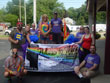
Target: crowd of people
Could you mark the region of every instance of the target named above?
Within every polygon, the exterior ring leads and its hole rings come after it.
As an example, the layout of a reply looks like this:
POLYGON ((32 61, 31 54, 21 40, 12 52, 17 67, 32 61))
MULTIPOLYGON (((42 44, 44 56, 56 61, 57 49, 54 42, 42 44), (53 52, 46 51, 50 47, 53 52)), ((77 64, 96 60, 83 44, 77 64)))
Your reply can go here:
MULTIPOLYGON (((12 76, 16 76, 21 79, 21 77, 27 73, 27 71, 24 67, 24 63, 26 52, 26 48, 31 46, 30 45, 30 44, 39 42, 43 44, 48 44, 49 40, 51 40, 53 44, 61 44, 62 42, 62 38, 63 34, 62 29, 63 31, 62 21, 59 17, 58 19, 58 13, 56 12, 54 12, 54 18, 49 22, 48 16, 45 14, 42 15, 42 20, 39 24, 39 26, 36 30, 34 22, 32 25, 32 28, 29 27, 31 26, 27 24, 25 27, 25 28, 26 29, 22 28, 23 24, 22 22, 19 22, 15 25, 17 25, 17 28, 12 31, 9 36, 9 40, 11 44, 11 52, 10 50, 11 55, 6 59, 5 64, 5 69, 4 76, 8 78, 10 82, 10 80, 12 76)), ((79 31, 76 35, 76 36, 70 34, 71 37, 68 37, 67 41, 63 43, 70 43, 68 44, 74 43, 79 44, 79 46, 83 48, 82 53, 79 52, 79 58, 80 64, 74 68, 75 73, 80 77, 90 77, 96 74, 98 70, 100 62, 100 58, 96 52, 96 48, 94 44, 93 36, 89 31, 89 29, 90 28, 81 26, 79 31)))

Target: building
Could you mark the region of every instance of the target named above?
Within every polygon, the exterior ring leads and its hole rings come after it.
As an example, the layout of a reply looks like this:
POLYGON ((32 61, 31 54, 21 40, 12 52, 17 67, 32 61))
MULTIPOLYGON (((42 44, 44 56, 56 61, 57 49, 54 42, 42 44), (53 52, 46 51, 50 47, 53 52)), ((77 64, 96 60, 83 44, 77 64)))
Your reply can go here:
POLYGON ((94 24, 94 31, 93 32, 95 37, 96 23, 96 13, 100 11, 105 11, 106 13, 106 37, 105 50, 105 54, 104 58, 105 56, 104 67, 104 74, 110 74, 110 34, 109 36, 110 32, 110 0, 87 0, 87 9, 89 16, 89 27, 92 27, 92 24, 94 24))
POLYGON ((62 21, 64 24, 64 19, 65 19, 66 24, 73 25, 76 23, 74 20, 68 17, 64 18, 63 17, 62 21))

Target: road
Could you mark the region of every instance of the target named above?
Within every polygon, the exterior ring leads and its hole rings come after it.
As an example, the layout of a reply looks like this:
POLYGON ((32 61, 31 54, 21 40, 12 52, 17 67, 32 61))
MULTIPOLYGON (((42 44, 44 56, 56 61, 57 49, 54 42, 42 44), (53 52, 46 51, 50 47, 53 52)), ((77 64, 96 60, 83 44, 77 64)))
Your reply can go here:
MULTIPOLYGON (((25 76, 23 78, 23 83, 37 83, 35 82, 42 83, 80 83, 80 80, 73 75, 73 73, 69 72, 71 73, 29 73, 25 76)), ((4 66, 3 68, 5 58, 9 56, 10 46, 10 42, 9 44, 8 40, 0 40, 0 83, 7 83, 7 79, 5 78, 4 78, 3 74, 4 70, 4 66)), ((17 81, 17 79, 15 78, 13 78, 13 82, 11 83, 16 83, 17 81)))

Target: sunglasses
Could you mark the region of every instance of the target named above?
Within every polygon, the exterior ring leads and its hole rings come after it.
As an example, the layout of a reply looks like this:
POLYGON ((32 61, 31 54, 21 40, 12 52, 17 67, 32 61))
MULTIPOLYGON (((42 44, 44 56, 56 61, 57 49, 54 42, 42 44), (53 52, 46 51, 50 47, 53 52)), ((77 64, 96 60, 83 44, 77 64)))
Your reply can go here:
POLYGON ((18 55, 18 52, 12 52, 13 55, 18 55))

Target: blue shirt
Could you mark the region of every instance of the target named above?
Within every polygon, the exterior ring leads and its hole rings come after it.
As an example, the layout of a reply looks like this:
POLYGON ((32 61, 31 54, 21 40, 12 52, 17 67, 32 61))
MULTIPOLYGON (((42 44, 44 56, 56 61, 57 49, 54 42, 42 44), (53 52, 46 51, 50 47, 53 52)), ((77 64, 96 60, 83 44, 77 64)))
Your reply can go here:
POLYGON ((38 35, 38 30, 35 30, 31 29, 30 31, 32 35, 38 35))
POLYGON ((59 18, 55 19, 52 19, 51 22, 52 27, 53 25, 52 29, 52 32, 56 33, 60 33, 61 31, 61 26, 60 26, 62 23, 61 19, 59 18))
MULTIPOLYGON (((90 68, 95 64, 99 65, 100 63, 100 58, 97 54, 91 55, 93 54, 88 54, 85 59, 86 63, 85 67, 88 68, 90 68)), ((98 68, 97 66, 96 71, 98 68)))
POLYGON ((78 32, 76 35, 76 39, 77 37, 79 42, 80 40, 85 33, 86 32, 80 33, 82 32, 78 32))

